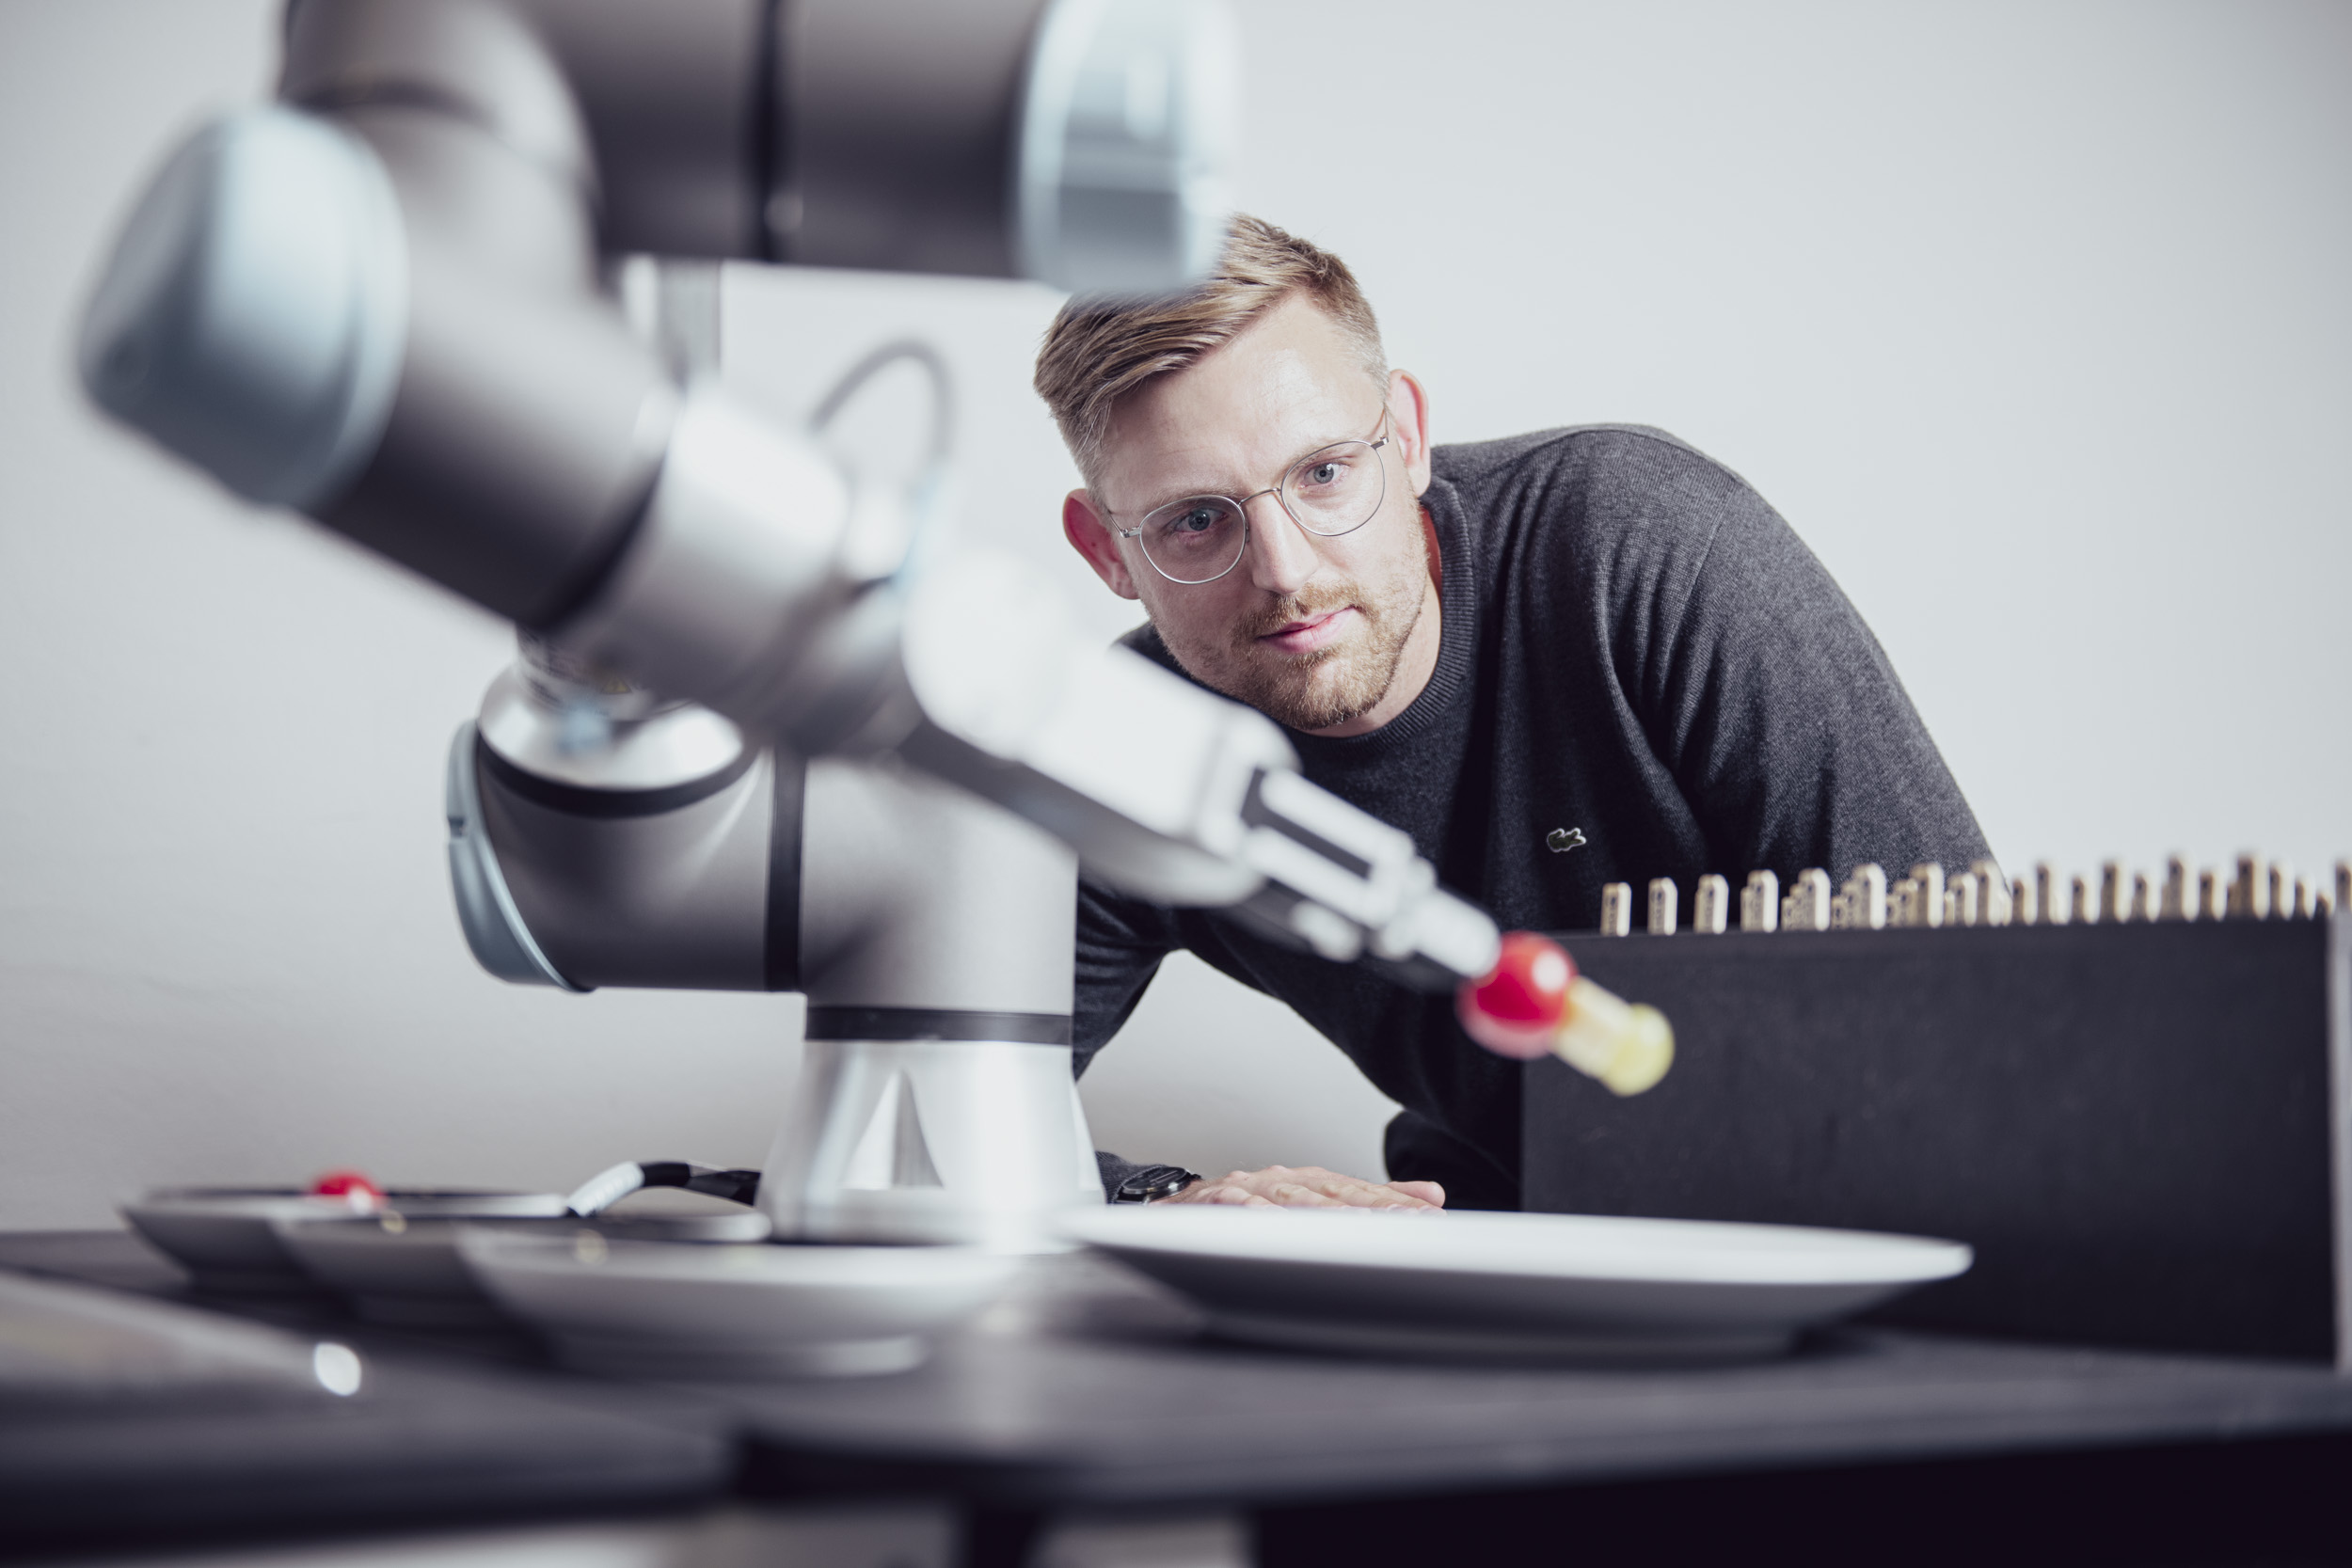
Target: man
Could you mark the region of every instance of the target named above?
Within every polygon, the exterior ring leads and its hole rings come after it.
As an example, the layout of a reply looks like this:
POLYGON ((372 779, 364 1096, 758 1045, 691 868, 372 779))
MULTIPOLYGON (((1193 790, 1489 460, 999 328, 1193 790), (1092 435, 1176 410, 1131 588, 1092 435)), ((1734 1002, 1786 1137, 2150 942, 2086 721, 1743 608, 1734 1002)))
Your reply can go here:
MULTIPOLYGON (((1237 218, 1216 276, 1175 302, 1071 301, 1049 329, 1035 376, 1087 483, 1065 500, 1064 532, 1108 587, 1149 613, 1127 645, 1287 725, 1308 778, 1408 832, 1449 886, 1484 904, 1505 928, 1593 928, 1604 883, 1673 877, 1688 900, 1700 875, 1919 863, 1963 864, 1987 853, 1981 832, 1878 643, 1818 561, 1739 477, 1662 432, 1596 426, 1433 450, 1428 392, 1410 374, 1388 370, 1371 308, 1341 261, 1259 220, 1237 218)), ((1518 1208, 1518 1069, 1464 1037, 1444 997, 1415 996, 1367 972, 1278 946, 1212 911, 1161 910, 1088 884, 1080 892, 1075 1035, 1081 1068, 1128 1017, 1164 955, 1179 947, 1292 1006, 1404 1107, 1386 1133, 1387 1182, 1279 1166, 1192 1184, 1165 1201, 1518 1208)), ((1115 1190, 1140 1168, 1104 1155, 1105 1184, 1115 1190)))

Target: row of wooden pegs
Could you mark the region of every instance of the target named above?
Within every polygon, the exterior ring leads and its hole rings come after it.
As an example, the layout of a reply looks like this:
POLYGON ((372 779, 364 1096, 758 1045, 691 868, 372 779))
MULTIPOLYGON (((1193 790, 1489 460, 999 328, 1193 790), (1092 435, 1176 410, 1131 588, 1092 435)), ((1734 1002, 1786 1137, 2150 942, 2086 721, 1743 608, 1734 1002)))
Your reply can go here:
MULTIPOLYGON (((1753 932, 2174 921, 2315 918, 2352 906, 2352 860, 2336 863, 2332 896, 2283 863, 2239 855, 2233 875, 2208 867, 2193 873, 2184 857, 2170 857, 2160 881, 2109 860, 2094 880, 2078 874, 2063 880, 2048 862, 2038 863, 2029 877, 2010 879, 1988 859, 1949 877, 1938 863, 1923 863, 1891 884, 1878 863, 1859 864, 1838 887, 1819 867, 1802 871, 1785 893, 1772 870, 1752 871, 1739 895, 1738 929, 1753 932)), ((1697 881, 1691 928, 1704 934, 1724 934, 1731 925, 1731 889, 1725 877, 1709 874, 1697 881)), ((1670 936, 1678 930, 1678 886, 1669 878, 1649 883, 1646 930, 1670 936)), ((1604 886, 1600 935, 1629 935, 1632 926, 1633 888, 1614 881, 1604 886)))

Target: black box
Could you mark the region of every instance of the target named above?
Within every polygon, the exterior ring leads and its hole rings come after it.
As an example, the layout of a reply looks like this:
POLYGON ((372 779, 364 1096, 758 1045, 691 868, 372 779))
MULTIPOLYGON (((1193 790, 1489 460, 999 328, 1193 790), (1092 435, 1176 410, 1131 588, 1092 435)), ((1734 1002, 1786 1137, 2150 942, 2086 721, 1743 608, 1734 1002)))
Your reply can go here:
POLYGON ((1562 933, 1582 972, 1628 999, 1658 1005, 1675 1024, 1678 1053, 1671 1073, 1647 1094, 1622 1100, 1554 1059, 1530 1063, 1525 1079, 1523 1182, 1528 1210, 1807 1224, 1947 1236, 1974 1245, 1977 1263, 1965 1276, 1907 1295, 1879 1316, 1916 1326, 2108 1344, 2319 1359, 2352 1368, 2346 1082, 2352 1075, 2352 921, 2302 920, 1622 937, 1562 933))

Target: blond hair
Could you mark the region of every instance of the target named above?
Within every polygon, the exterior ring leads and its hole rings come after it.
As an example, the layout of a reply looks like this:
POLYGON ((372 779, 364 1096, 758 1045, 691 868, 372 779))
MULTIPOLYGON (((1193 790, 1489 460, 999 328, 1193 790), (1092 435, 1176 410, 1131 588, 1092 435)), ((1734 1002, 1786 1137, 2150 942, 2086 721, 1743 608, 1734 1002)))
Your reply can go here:
POLYGON ((1034 387, 1048 405, 1077 465, 1091 483, 1109 424, 1120 398, 1156 378, 1185 369, 1295 293, 1303 293, 1324 310, 1349 341, 1362 368, 1385 389, 1388 371, 1376 320, 1353 274, 1337 256, 1253 216, 1234 216, 1218 264, 1211 276, 1176 296, 1140 300, 1099 297, 1073 298, 1062 307, 1046 333, 1036 365, 1034 387))

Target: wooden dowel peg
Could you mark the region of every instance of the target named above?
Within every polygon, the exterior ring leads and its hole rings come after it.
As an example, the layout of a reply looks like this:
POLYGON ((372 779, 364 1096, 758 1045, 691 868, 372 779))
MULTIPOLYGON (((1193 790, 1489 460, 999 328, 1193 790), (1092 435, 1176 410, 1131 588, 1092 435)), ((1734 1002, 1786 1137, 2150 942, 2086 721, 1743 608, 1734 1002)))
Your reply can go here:
POLYGON ((2168 858, 2158 917, 2167 921, 2184 921, 2196 918, 2195 887, 2185 857, 2176 854, 2168 858))
POLYGON ((2268 879, 2257 855, 2248 853, 2237 856, 2235 876, 2230 886, 2227 906, 2228 918, 2243 920, 2266 918, 2268 911, 2268 879))
POLYGON ((1673 879, 1661 878, 1651 879, 1648 887, 1647 931, 1651 935, 1670 936, 1677 933, 1678 919, 1678 889, 1673 879))
POLYGON ((1946 926, 1974 927, 1981 922, 1982 879, 1976 873, 1970 872, 1954 879, 1947 891, 1946 926))
POLYGON ((1982 925, 2003 927, 2011 923, 2014 913, 2011 883, 1995 862, 1987 859, 1972 862, 1970 871, 1980 884, 1980 917, 1982 925))
POLYGON ((1944 923, 1946 881, 1943 866, 1937 863, 1921 863, 1913 866, 1909 876, 1919 883, 1920 924, 1931 927, 1941 927, 1944 923))
POLYGON ((2099 923, 2113 924, 2122 923, 2128 918, 2128 885, 2120 861, 2108 860, 2101 867, 2096 917, 2099 923))
POLYGON ((1698 880, 1695 891, 1692 924, 1692 931, 1702 934, 1723 934, 1727 928, 1729 904, 1729 886, 1725 878, 1709 873, 1698 880))
POLYGON ((2037 862, 2034 870, 2034 882, 2042 924, 2056 926, 2067 924, 2069 916, 2066 887, 2049 862, 2037 862))

